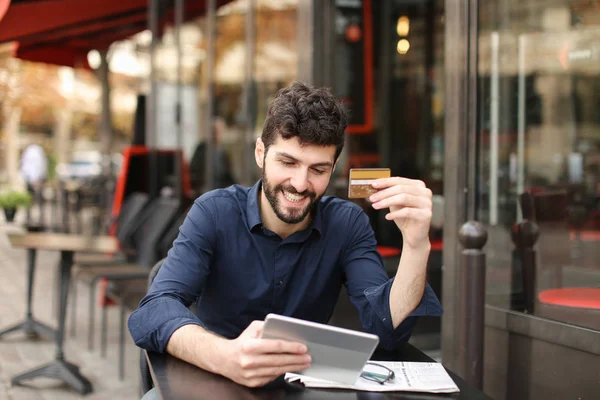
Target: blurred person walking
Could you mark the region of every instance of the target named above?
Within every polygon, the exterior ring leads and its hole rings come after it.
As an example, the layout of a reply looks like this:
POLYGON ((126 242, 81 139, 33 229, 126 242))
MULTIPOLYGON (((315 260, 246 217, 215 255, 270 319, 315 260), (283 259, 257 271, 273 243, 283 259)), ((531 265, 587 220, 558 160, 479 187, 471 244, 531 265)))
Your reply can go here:
POLYGON ((20 171, 26 184, 27 188, 33 199, 32 206, 27 208, 27 225, 31 225, 31 210, 36 203, 39 209, 39 225, 44 227, 44 209, 42 192, 43 184, 47 177, 48 169, 48 160, 44 150, 39 144, 29 144, 24 150, 21 156, 20 165, 20 171))

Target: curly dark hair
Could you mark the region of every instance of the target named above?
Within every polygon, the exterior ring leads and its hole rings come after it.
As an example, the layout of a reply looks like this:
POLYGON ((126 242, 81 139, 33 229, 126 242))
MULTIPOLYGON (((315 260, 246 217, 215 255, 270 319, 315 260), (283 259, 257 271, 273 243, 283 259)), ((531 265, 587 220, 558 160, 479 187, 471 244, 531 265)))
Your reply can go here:
POLYGON ((347 113, 345 107, 334 96, 329 88, 312 87, 300 82, 295 82, 292 86, 279 90, 276 96, 270 105, 265 121, 261 138, 265 147, 265 155, 271 143, 273 144, 279 133, 285 140, 297 136, 301 145, 337 146, 334 160, 336 162, 343 148, 345 131, 347 124, 347 113))

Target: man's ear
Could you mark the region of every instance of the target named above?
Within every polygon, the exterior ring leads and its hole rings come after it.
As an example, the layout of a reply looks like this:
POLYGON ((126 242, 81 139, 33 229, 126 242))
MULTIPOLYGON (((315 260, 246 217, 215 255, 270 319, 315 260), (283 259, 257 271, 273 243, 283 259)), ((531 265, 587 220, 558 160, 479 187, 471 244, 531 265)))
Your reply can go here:
POLYGON ((261 138, 256 139, 255 152, 255 160, 259 168, 263 168, 264 159, 265 153, 265 147, 263 142, 261 138))

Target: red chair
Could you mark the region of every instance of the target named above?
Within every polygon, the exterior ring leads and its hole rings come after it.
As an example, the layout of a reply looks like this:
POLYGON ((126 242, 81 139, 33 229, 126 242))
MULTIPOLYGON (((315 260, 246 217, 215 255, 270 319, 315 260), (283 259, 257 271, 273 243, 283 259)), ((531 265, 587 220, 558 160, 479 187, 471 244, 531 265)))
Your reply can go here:
POLYGON ((545 317, 557 320, 564 321, 593 329, 600 330, 600 288, 573 287, 569 288, 560 288, 543 290, 538 295, 539 304, 536 314, 545 317))
POLYGON ((558 288, 554 289, 550 289, 540 292, 538 296, 539 301, 546 304, 567 307, 590 309, 600 311, 600 288, 558 288))

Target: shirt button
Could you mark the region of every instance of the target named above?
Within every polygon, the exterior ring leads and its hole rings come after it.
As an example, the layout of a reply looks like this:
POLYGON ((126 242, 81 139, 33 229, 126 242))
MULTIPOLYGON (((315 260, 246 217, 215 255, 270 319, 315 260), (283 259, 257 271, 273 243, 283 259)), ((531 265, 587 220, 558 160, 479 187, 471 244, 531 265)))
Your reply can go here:
POLYGON ((278 283, 278 286, 283 286, 283 282, 281 279, 278 283))

